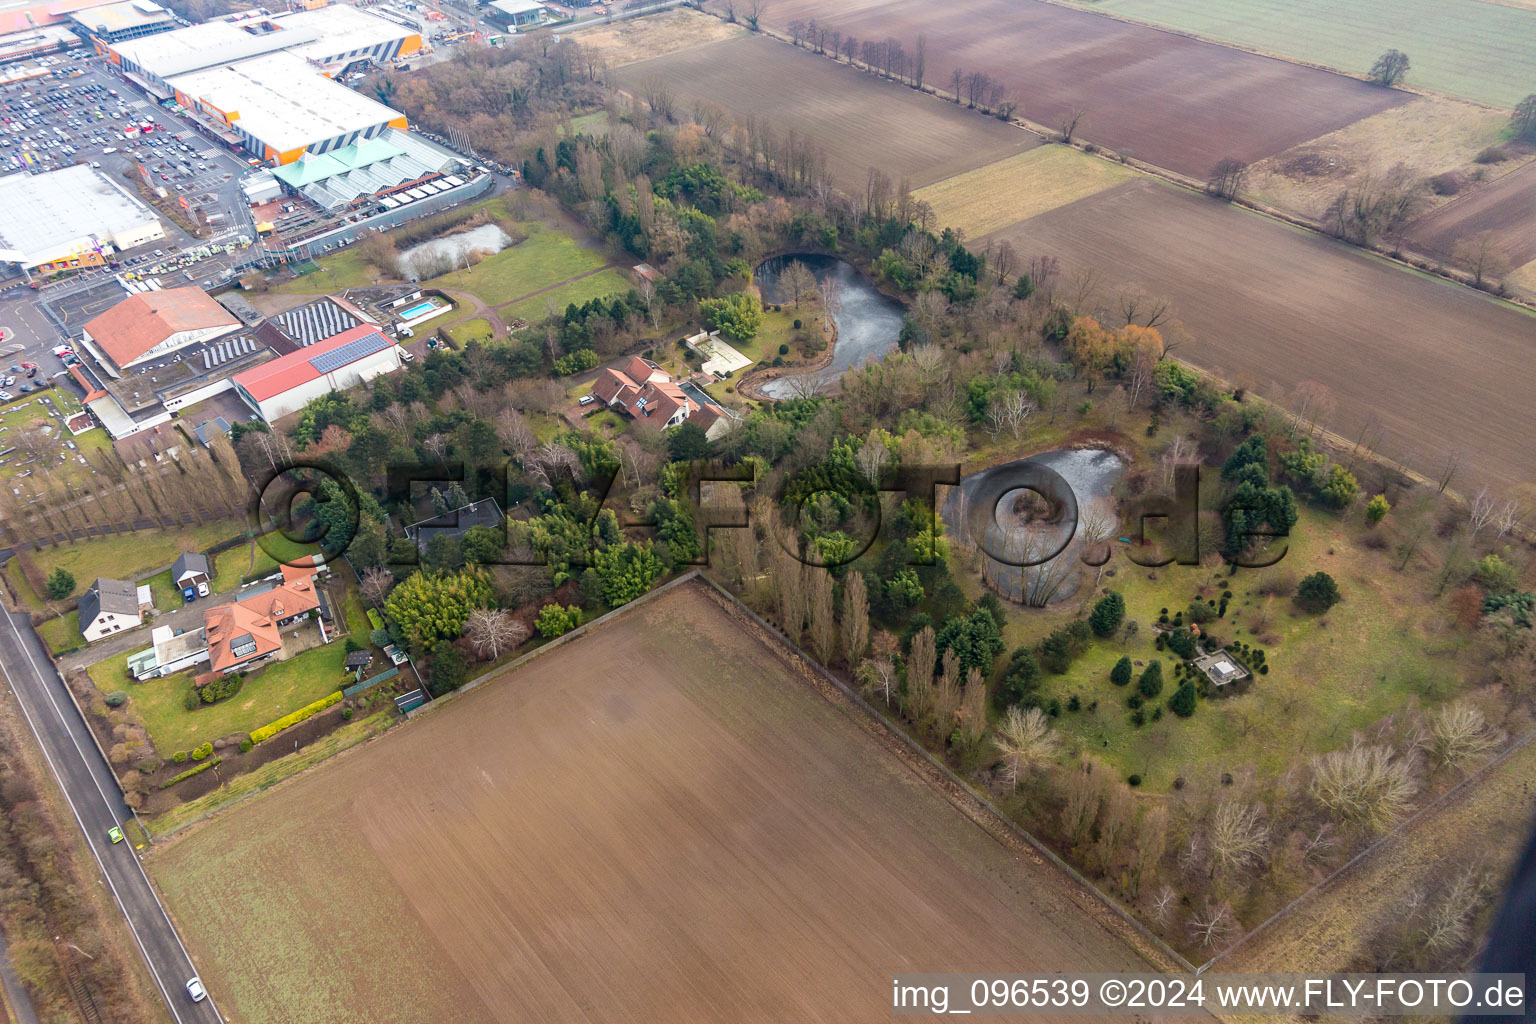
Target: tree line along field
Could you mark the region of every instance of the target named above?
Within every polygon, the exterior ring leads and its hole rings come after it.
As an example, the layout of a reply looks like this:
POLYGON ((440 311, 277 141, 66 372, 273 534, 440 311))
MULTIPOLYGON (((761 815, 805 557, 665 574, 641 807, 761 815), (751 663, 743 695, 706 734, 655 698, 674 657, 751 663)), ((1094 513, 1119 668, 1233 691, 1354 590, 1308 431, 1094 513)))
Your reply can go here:
POLYGON ((782 649, 697 583, 675 588, 400 730, 288 784, 280 797, 252 801, 156 847, 148 865, 210 984, 239 1020, 331 1022, 673 1020, 885 1020, 893 965, 925 970, 1146 971, 1150 966, 1123 937, 1129 930, 1090 894, 1005 834, 983 829, 883 744, 879 727, 819 694, 782 649))
POLYGON ((696 102, 722 107, 738 122, 750 117, 771 124, 781 138, 792 130, 822 149, 833 181, 846 192, 861 193, 870 168, 879 167, 894 180, 907 179, 917 188, 1039 145, 1036 136, 979 113, 957 112, 936 99, 762 36, 744 36, 701 45, 619 68, 611 74, 616 86, 642 97, 648 84, 659 78, 668 83, 681 115, 690 116, 696 102))
POLYGON ((1084 138, 1159 166, 1202 179, 1219 159, 1232 156, 1250 163, 1408 100, 1407 94, 1381 89, 1335 74, 1038 0, 965 0, 940 6, 918 0, 782 0, 766 7, 766 22, 779 31, 795 20, 812 20, 862 40, 896 39, 911 54, 920 34, 925 37, 927 84, 949 91, 951 70, 981 71, 1002 82, 1020 104, 1018 115, 1055 130, 1074 110, 1084 112, 1078 131, 1084 138))
POLYGON ((1380 453, 1432 473, 1452 448, 1466 451, 1462 480, 1508 485, 1536 479, 1536 456, 1524 440, 1530 394, 1536 394, 1536 366, 1529 357, 1536 340, 1536 315, 1464 287, 1408 271, 1340 243, 1149 179, 1136 179, 996 232, 980 242, 1009 241, 1023 258, 1051 254, 1061 259, 1063 279, 1092 269, 1098 286, 1087 307, 1112 306, 1116 287, 1133 283, 1167 299, 1193 339, 1174 350, 1178 357, 1285 404, 1299 384, 1316 381, 1330 388, 1335 405, 1323 419, 1334 431, 1352 438, 1372 419, 1384 428, 1380 453))
POLYGON ((1245 0, 1240 5, 1220 0, 1095 0, 1092 7, 1134 19, 1365 75, 1381 52, 1394 47, 1409 54, 1412 65, 1406 84, 1510 109, 1536 88, 1536 10, 1482 0, 1245 0))
POLYGON ((1215 962, 1214 971, 1326 971, 1360 969, 1370 962, 1372 937, 1396 927, 1411 896, 1432 893, 1439 885, 1469 869, 1486 872, 1491 882, 1501 890, 1519 854, 1521 837, 1529 835, 1536 810, 1536 794, 1529 783, 1536 772, 1536 743, 1526 741, 1455 793, 1414 820, 1364 860, 1340 874, 1329 885, 1305 897, 1292 912, 1259 931, 1215 962))

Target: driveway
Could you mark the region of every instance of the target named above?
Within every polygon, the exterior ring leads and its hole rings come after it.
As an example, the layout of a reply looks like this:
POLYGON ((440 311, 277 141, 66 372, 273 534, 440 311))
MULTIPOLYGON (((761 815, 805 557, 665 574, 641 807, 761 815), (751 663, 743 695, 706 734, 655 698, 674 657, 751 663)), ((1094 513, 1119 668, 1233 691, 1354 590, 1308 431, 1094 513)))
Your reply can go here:
POLYGON ((225 594, 215 595, 154 615, 148 625, 118 634, 113 634, 82 649, 61 655, 55 659, 61 671, 66 674, 115 656, 123 656, 151 645, 151 629, 157 626, 171 626, 173 633, 177 629, 189 631, 203 626, 203 614, 206 610, 234 601, 239 595, 237 590, 225 594))

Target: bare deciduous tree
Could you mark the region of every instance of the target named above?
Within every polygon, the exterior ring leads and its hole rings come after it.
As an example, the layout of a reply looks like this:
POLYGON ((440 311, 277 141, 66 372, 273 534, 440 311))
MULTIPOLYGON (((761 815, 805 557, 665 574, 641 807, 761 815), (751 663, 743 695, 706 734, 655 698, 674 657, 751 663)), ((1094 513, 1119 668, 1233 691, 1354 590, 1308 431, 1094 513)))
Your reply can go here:
POLYGON ((801 260, 794 260, 779 274, 778 285, 798 310, 806 299, 815 296, 818 290, 817 280, 813 272, 801 260))
POLYGON ((1236 931, 1238 924, 1228 903, 1207 898, 1204 906, 1200 911, 1192 916, 1189 922, 1189 929, 1192 940, 1201 948, 1208 949, 1220 946, 1236 931))
POLYGON ((1259 808, 1233 799, 1226 799, 1218 806, 1207 827, 1206 835, 1211 857, 1211 873, 1213 877, 1218 870, 1234 872, 1244 869, 1258 860, 1266 848, 1268 831, 1259 808))
POLYGON ((1039 708, 1023 708, 1016 705, 1010 707, 998 727, 996 742, 1003 755, 1004 762, 1011 785, 1016 788, 1020 778, 1045 767, 1055 759, 1059 750, 1059 742, 1051 730, 1048 716, 1039 708))
POLYGON ((927 626, 913 638, 907 660, 907 715, 915 725, 921 727, 933 713, 933 675, 937 658, 935 633, 931 626, 927 626))
POLYGON ((844 608, 842 620, 843 653, 847 665, 853 666, 859 663, 869 642, 870 624, 867 591, 863 575, 856 571, 849 573, 844 586, 844 608))
POLYGON ((1419 787, 1412 765, 1407 758, 1394 758, 1391 748, 1365 744, 1357 739, 1348 749, 1329 753, 1313 759, 1308 791, 1317 802, 1341 819, 1375 832, 1384 831, 1402 818, 1419 787))
POLYGON ((1085 761, 1068 770, 1064 786, 1065 800, 1061 814, 1063 832, 1072 845, 1077 845, 1085 839, 1096 818, 1104 793, 1104 785, 1101 777, 1094 772, 1092 763, 1085 761))
POLYGON ((834 614, 834 588, 831 575, 827 569, 817 566, 807 566, 805 570, 809 586, 809 608, 808 613, 812 645, 819 660, 825 665, 831 665, 837 653, 838 630, 834 614))
POLYGON ((864 692, 870 695, 879 694, 889 708, 892 693, 896 680, 896 673, 894 665, 888 658, 866 659, 860 666, 857 674, 864 692))
POLYGON ((1481 711, 1475 706, 1462 700, 1435 710, 1430 717, 1430 750, 1437 764, 1455 769, 1460 768, 1468 762, 1496 748, 1502 739, 1501 734, 1490 727, 1481 711))
POLYGON ((363 597, 376 606, 382 606, 384 601, 395 582, 393 574, 382 566, 374 566, 363 573, 360 583, 360 591, 363 597))
POLYGON ((484 659, 495 660, 501 653, 514 649, 529 637, 529 630, 523 623, 512 618, 504 611, 499 609, 478 609, 471 612, 466 623, 466 635, 478 655, 484 659))

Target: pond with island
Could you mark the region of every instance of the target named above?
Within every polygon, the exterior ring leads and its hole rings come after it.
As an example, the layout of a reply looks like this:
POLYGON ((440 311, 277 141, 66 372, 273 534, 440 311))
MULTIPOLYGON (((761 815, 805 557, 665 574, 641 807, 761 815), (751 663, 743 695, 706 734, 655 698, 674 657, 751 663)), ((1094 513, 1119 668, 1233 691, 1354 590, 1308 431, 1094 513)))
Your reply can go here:
MULTIPOLYGON (((756 269, 755 277, 765 303, 784 303, 789 301, 779 287, 779 277, 787 266, 796 261, 804 264, 814 275, 837 331, 829 366, 807 373, 817 378, 818 385, 834 381, 847 371, 870 359, 882 359, 897 345, 904 315, 901 303, 879 292, 859 270, 844 260, 819 254, 789 254, 767 260, 756 269)), ((772 399, 791 398, 805 390, 796 380, 802 374, 790 374, 767 382, 758 389, 763 396, 772 399)))

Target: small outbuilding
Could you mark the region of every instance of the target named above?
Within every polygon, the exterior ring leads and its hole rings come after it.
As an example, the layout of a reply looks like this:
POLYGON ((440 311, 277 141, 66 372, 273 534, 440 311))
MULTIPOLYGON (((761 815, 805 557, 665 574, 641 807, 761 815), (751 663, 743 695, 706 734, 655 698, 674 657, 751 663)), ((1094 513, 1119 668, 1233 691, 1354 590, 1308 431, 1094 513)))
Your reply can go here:
POLYGON ((1224 650, 1213 654, 1206 655, 1195 659, 1194 664, 1216 688, 1223 687, 1250 677, 1249 671, 1224 650))
POLYGON ((211 576, 209 562, 204 554, 193 552, 181 554, 174 562, 171 571, 172 582, 180 589, 184 590, 189 587, 195 588, 199 585, 210 581, 211 576))

